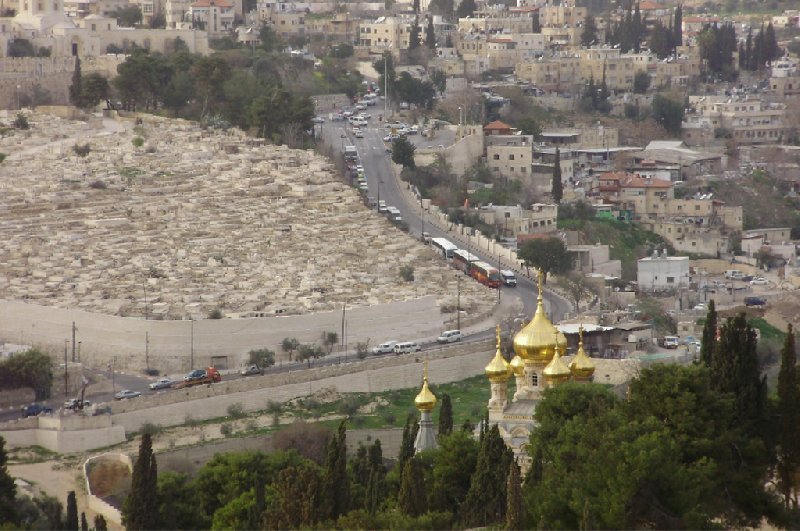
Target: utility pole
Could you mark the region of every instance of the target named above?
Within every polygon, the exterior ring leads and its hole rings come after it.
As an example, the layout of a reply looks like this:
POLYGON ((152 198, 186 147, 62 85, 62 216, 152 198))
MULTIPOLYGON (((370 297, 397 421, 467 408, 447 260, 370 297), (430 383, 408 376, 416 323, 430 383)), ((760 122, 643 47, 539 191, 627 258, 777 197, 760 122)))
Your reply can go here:
POLYGON ((68 378, 67 359, 68 339, 65 339, 64 354, 64 386, 65 384, 64 393, 65 398, 67 398, 69 393, 68 390, 68 378))
POLYGON ((82 341, 78 341, 78 350, 77 348, 78 362, 82 361, 81 360, 81 347, 82 341))
POLYGON ((457 329, 460 330, 460 293, 461 279, 461 275, 457 273, 457 329))
POLYGON ((194 321, 195 320, 191 319, 191 327, 190 342, 191 340, 190 347, 190 371, 194 369, 194 321))
POLYGON ((145 345, 146 349, 145 348, 146 367, 149 371, 149 331, 146 331, 146 341, 145 345))
POLYGON ((76 362, 76 326, 74 320, 72 323, 72 363, 76 362))

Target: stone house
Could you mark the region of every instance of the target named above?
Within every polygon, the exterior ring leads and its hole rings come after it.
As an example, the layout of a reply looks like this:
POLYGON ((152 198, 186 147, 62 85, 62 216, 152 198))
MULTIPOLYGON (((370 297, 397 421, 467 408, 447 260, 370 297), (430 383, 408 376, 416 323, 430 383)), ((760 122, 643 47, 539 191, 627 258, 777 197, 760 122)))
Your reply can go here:
POLYGON ((671 290, 681 288, 688 288, 691 279, 689 269, 689 258, 685 256, 667 256, 665 252, 659 255, 656 250, 653 255, 637 260, 637 280, 640 291, 671 290))

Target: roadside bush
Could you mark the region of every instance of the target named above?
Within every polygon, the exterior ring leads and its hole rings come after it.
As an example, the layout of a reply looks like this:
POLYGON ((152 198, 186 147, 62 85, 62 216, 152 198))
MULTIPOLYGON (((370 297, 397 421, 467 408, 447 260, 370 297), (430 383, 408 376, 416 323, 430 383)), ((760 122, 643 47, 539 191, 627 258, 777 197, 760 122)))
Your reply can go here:
POLYGON ((89 143, 81 145, 79 144, 72 145, 72 149, 75 154, 80 157, 86 157, 91 151, 91 147, 89 143))
POLYGON ((247 415, 244 411, 242 403, 236 402, 238 403, 231 404, 227 409, 228 416, 236 419, 243 418, 247 415))
POLYGON ((104 181, 100 180, 96 180, 89 184, 89 188, 101 190, 106 189, 107 189, 107 185, 104 181))
POLYGON ((138 148, 142 147, 144 143, 144 139, 141 137, 137 136, 132 139, 132 145, 137 148, 138 148))
POLYGON ((163 432, 163 428, 161 425, 148 422, 143 424, 140 430, 141 435, 148 434, 152 437, 154 437, 159 434, 163 432))
POLYGON ((13 123, 14 127, 18 129, 26 130, 30 128, 29 122, 23 113, 18 113, 13 123))
POLYGON ((220 427, 220 432, 223 436, 227 437, 231 435, 233 431, 232 425, 229 423, 223 423, 220 427))
POLYGON ((400 276, 404 281, 409 282, 414 281, 414 267, 407 265, 405 266, 401 266, 399 272, 400 276))

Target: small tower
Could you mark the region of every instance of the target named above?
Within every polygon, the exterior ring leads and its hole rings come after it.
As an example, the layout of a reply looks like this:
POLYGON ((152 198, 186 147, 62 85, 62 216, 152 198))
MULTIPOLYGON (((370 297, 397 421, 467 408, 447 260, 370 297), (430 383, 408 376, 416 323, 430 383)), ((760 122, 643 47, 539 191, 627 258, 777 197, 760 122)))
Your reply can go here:
POLYGON ((525 391, 525 385, 524 362, 519 355, 515 355, 512 359, 509 365, 515 377, 516 388, 513 399, 516 400, 524 397, 525 391))
POLYGON ((554 387, 559 384, 569 380, 572 374, 568 366, 563 361, 559 352, 560 349, 557 348, 550 363, 543 369, 543 374, 547 387, 554 387))
POLYGON ((578 350, 576 355, 569 365, 570 370, 572 374, 573 379, 578 382, 587 383, 593 381, 593 375, 595 371, 595 367, 591 359, 586 353, 583 347, 583 329, 581 325, 579 329, 579 341, 578 350))
POLYGON ((491 397, 488 404, 489 420, 496 422, 502 420, 503 412, 508 403, 507 388, 507 383, 512 373, 510 365, 504 358, 501 352, 501 347, 500 326, 496 325, 496 352, 494 357, 485 368, 485 373, 490 382, 491 388, 491 397))
POLYGON ((431 412, 437 402, 435 395, 430 391, 428 383, 428 364, 427 359, 424 362, 423 384, 419 393, 414 400, 415 407, 420 411, 421 415, 418 432, 414 444, 415 454, 428 449, 435 449, 437 445, 431 417, 431 412))

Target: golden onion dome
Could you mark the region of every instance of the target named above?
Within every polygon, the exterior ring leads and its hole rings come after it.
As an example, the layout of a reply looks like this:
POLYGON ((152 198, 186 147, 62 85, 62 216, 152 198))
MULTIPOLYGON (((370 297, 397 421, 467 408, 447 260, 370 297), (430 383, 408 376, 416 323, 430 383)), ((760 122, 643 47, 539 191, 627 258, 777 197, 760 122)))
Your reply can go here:
POLYGON ((563 361, 557 351, 550 362, 543 371, 544 378, 549 383, 553 385, 567 381, 571 377, 571 372, 568 366, 563 361))
POLYGON ((501 353, 500 325, 496 326, 497 347, 495 355, 488 365, 485 368, 485 373, 491 382, 494 383, 504 382, 508 380, 511 375, 511 368, 508 362, 504 358, 501 353))
POLYGON ((583 347, 583 329, 582 326, 579 330, 579 343, 577 353, 575 357, 569 365, 571 371, 574 379, 582 381, 587 381, 591 379, 595 371, 595 367, 591 359, 586 353, 583 347))
POLYGON ((414 402, 415 407, 421 412, 430 411, 434 408, 437 402, 435 395, 431 392, 428 384, 427 369, 427 359, 424 363, 424 369, 423 384, 421 389, 417 396, 415 397, 414 402))
POLYGON ((523 376, 524 372, 524 362, 519 355, 515 355, 510 362, 509 365, 514 375, 519 376, 523 376))
POLYGON ((542 272, 539 270, 538 281, 538 287, 537 308, 532 320, 516 334, 513 343, 515 354, 526 361, 530 360, 536 364, 545 365, 550 361, 555 351, 556 344, 555 339, 556 329, 547 317, 544 310, 542 290, 542 272))

